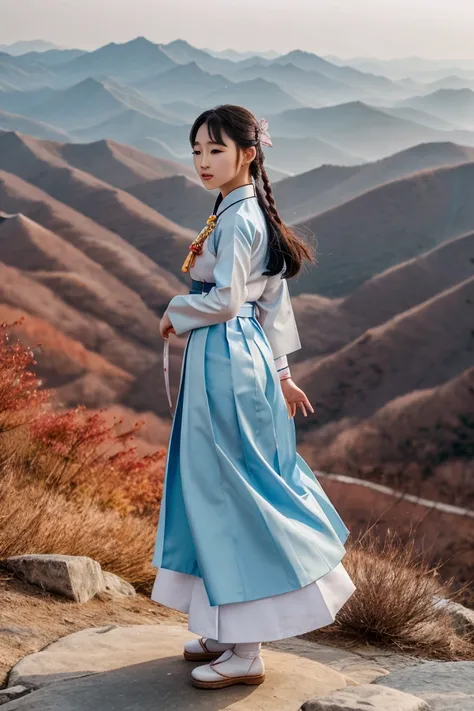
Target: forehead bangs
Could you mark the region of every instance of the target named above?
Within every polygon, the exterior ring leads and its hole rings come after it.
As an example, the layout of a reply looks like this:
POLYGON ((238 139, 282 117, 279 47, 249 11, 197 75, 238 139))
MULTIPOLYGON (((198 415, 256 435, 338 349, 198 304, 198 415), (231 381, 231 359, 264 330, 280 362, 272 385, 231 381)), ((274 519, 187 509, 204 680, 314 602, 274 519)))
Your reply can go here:
POLYGON ((222 124, 218 116, 214 114, 208 117, 207 124, 208 132, 210 140, 217 144, 226 146, 227 145, 224 141, 222 134, 223 128, 222 124))

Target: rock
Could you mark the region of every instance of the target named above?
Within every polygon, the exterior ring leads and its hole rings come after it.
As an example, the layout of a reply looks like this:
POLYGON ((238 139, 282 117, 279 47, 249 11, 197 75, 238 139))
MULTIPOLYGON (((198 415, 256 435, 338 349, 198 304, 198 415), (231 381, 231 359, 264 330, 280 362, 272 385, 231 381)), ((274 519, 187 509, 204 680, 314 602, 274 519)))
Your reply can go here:
POLYGON ((131 584, 124 580, 119 576, 113 573, 105 571, 101 571, 103 572, 104 589, 96 595, 101 599, 105 599, 127 597, 132 597, 137 595, 135 588, 131 584))
POLYGON ((343 675, 315 661, 292 654, 265 649, 263 653, 266 670, 265 683, 255 687, 237 685, 207 693, 192 686, 189 674, 196 664, 184 661, 183 648, 185 640, 196 637, 183 626, 160 624, 122 627, 111 625, 101 628, 86 629, 66 636, 41 650, 22 659, 11 670, 9 680, 12 685, 21 683, 33 690, 30 694, 7 705, 6 711, 115 711, 119 709, 157 709, 161 711, 227 709, 234 711, 260 711, 264 709, 277 709, 281 711, 296 711, 305 700, 318 694, 325 696, 334 690, 346 687, 346 680, 343 675))
POLYGON ((12 700, 19 698, 25 694, 29 693, 29 689, 27 687, 20 685, 16 685, 5 689, 0 690, 0 706, 12 700))
POLYGON ((51 554, 31 554, 27 555, 9 557, 3 561, 4 565, 29 583, 40 586, 44 590, 58 593, 79 602, 86 602, 104 588, 103 574, 100 564, 96 561, 86 556, 75 556, 51 554))
POLYGON ((450 615, 456 628, 456 631, 462 635, 474 635, 474 611, 450 600, 441 597, 435 596, 435 606, 444 608, 450 615))
POLYGON ((458 711, 474 711, 474 662, 466 661, 452 662, 428 661, 419 665, 401 670, 375 681, 374 684, 381 684, 416 695, 428 701, 432 711, 445 711, 450 708, 454 708, 458 711))
POLYGON ((300 707, 300 711, 430 711, 430 707, 424 700, 410 694, 380 685, 364 684, 364 685, 337 690, 324 697, 318 697, 306 702, 300 707))
POLYGON ((96 595, 101 599, 105 600, 136 596, 136 591, 132 585, 115 574, 107 571, 103 571, 99 563, 87 556, 78 556, 47 554, 31 554, 20 556, 13 556, 2 561, 5 566, 28 582, 39 586, 44 590, 61 594, 78 602, 86 602, 96 595))

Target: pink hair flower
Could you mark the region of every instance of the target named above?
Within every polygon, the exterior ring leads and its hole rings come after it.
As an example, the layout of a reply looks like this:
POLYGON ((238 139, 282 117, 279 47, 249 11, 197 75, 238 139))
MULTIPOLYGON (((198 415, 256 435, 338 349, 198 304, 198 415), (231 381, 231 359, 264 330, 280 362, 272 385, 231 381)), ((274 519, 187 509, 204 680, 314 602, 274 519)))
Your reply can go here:
POLYGON ((258 137, 261 145, 266 146, 272 146, 272 142, 268 130, 268 122, 263 117, 259 122, 258 137))

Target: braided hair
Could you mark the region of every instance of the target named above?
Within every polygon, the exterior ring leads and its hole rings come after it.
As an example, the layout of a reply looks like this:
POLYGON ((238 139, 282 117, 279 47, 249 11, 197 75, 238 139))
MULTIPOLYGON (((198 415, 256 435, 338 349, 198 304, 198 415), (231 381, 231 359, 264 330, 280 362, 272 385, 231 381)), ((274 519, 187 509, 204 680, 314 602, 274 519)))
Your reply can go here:
POLYGON ((264 165, 265 157, 260 142, 258 120, 250 111, 238 105, 225 104, 203 112, 194 122, 189 135, 191 146, 195 143, 197 131, 205 122, 208 126, 209 135, 214 142, 224 145, 222 130, 236 143, 238 150, 254 146, 257 154, 250 164, 250 174, 254 178, 257 198, 266 220, 269 237, 268 254, 265 275, 269 276, 281 273, 285 269, 283 277, 288 279, 299 273, 304 259, 314 263, 315 259, 307 244, 298 237, 282 220, 277 210, 270 181, 264 165))

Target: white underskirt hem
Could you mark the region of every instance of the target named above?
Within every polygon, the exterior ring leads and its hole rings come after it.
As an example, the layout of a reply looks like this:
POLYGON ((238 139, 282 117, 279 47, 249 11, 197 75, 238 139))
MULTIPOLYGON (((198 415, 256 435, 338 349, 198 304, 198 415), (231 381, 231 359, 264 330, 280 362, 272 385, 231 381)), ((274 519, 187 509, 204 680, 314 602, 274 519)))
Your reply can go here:
POLYGON ((341 561, 335 568, 319 579, 299 589, 277 595, 250 601, 211 606, 202 578, 162 568, 157 573, 151 595, 153 601, 188 614, 188 629, 193 633, 225 643, 260 642, 284 639, 329 625, 334 621, 336 614, 356 589, 341 561))

